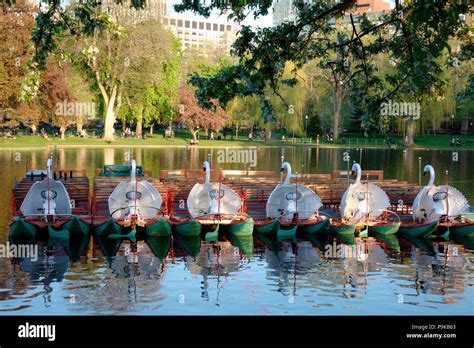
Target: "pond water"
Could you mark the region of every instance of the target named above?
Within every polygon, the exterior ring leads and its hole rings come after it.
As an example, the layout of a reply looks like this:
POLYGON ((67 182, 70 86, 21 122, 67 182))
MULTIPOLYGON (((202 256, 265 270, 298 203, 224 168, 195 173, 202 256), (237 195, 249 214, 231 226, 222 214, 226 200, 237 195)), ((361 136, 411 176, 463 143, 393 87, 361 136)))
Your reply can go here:
MULTIPOLYGON (((158 240, 132 244, 127 241, 109 246, 98 243, 91 238, 74 245, 39 243, 37 260, 0 257, 0 314, 72 314, 136 314, 149 315, 172 314, 232 314, 363 315, 372 314, 455 315, 474 314, 474 242, 462 240, 439 242, 423 240, 408 240, 398 237, 383 240, 372 238, 366 242, 328 238, 313 240, 286 241, 280 244, 255 238, 229 241, 214 246, 194 240, 158 240), (168 254, 164 261, 156 256, 168 254)), ((0 185, 2 210, 0 216, 0 243, 5 246, 8 241, 8 226, 11 216, 11 194, 14 178, 21 179, 27 169, 43 169, 47 158, 53 151, 55 167, 65 169, 85 169, 92 181, 95 169, 107 164, 126 164, 129 152, 146 169, 151 169, 156 177, 161 169, 199 168, 210 152, 214 164, 218 162, 219 149, 147 148, 52 148, 39 150, 0 150, 0 185)), ((445 170, 449 170, 449 183, 463 192, 473 206, 474 202, 474 152, 458 151, 457 156, 450 151, 353 149, 348 151, 351 159, 359 161, 364 169, 383 169, 385 178, 418 182, 419 172, 418 158, 422 157, 422 165, 432 163, 438 175, 434 184, 445 183, 445 170)), ((329 173, 336 169, 346 170, 347 163, 343 160, 345 149, 321 149, 297 147, 280 148, 256 148, 255 169, 279 171, 282 156, 293 165, 294 172, 329 173)), ((248 165, 240 163, 219 163, 223 169, 247 169, 248 165)))

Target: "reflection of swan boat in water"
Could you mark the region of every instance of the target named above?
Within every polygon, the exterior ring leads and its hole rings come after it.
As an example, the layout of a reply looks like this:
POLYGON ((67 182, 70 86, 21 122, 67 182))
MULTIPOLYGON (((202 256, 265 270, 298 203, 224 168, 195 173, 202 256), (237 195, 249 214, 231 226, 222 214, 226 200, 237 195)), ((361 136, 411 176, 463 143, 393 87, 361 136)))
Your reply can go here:
MULTIPOLYGON (((464 215, 469 208, 468 202, 462 193, 454 187, 448 185, 447 172, 446 173, 446 184, 441 186, 434 186, 435 174, 434 168, 430 165, 424 167, 424 173, 430 172, 430 178, 428 183, 417 195, 413 204, 413 220, 418 223, 430 224, 434 225, 435 221, 440 221, 436 230, 438 235, 451 233, 466 236, 474 236, 474 221, 464 215)), ((426 235, 432 234, 433 230, 430 230, 426 235)))
POLYGON ((336 224, 332 231, 336 233, 351 233, 353 223, 360 228, 367 226, 366 230, 360 232, 360 236, 367 236, 367 233, 387 234, 396 234, 400 225, 400 221, 391 221, 387 213, 398 217, 396 214, 387 210, 390 204, 387 194, 378 186, 372 183, 361 183, 362 170, 359 164, 355 163, 352 168, 352 172, 357 174, 355 182, 348 187, 344 193, 341 199, 340 207, 342 222, 346 221, 346 226, 342 223, 336 224))
POLYGON ((139 180, 137 177, 137 168, 135 160, 132 160, 130 167, 130 180, 120 182, 114 189, 108 199, 108 205, 109 219, 105 220, 98 217, 93 217, 96 222, 94 231, 97 236, 102 236, 106 235, 110 238, 128 238, 134 241, 136 233, 141 231, 150 236, 171 236, 171 227, 167 219, 161 209, 162 205, 162 196, 154 186, 149 182, 145 180, 139 180))
MULTIPOLYGON (((22 183, 27 184, 29 178, 33 184, 29 188, 23 200, 19 209, 19 215, 13 219, 10 225, 10 236, 17 239, 21 238, 29 240, 38 236, 43 237, 42 231, 46 231, 49 236, 58 238, 81 237, 87 235, 89 231, 89 220, 87 216, 77 216, 73 215, 73 208, 69 194, 63 182, 53 179, 52 158, 47 160, 47 171, 32 171, 27 173, 25 179, 22 183)), ((15 194, 20 195, 19 188, 14 189, 15 194)))
MULTIPOLYGON (((151 244, 147 241, 134 244, 127 242, 122 242, 114 257, 112 259, 110 263, 110 267, 115 275, 119 278, 130 278, 136 275, 144 275, 148 276, 153 275, 159 275, 163 272, 166 263, 162 257, 165 251, 167 255, 168 249, 161 250, 162 245, 166 245, 165 243, 155 244, 151 244), (158 251, 158 257, 156 247, 161 248, 158 251)), ((168 237, 159 237, 163 239, 168 237)))
MULTIPOLYGON (((416 288, 419 292, 445 295, 464 292, 464 274, 468 261, 466 255, 463 250, 462 246, 454 244, 450 242, 431 242, 433 248, 429 251, 418 248, 418 246, 414 244, 409 245, 408 247, 413 265, 416 270, 416 288)), ((451 300, 448 295, 446 301, 451 300)))
POLYGON ((223 226, 231 234, 239 236, 252 235, 253 231, 254 223, 253 219, 239 212, 242 205, 241 198, 229 187, 222 183, 220 178, 218 183, 211 183, 210 178, 210 169, 209 162, 205 161, 203 167, 205 174, 205 180, 204 184, 196 183, 191 190, 187 199, 187 207, 191 217, 181 222, 171 220, 175 224, 174 228, 178 233, 191 235, 190 230, 197 232, 196 221, 203 227, 207 229, 206 237, 206 241, 211 242, 218 242, 218 238, 220 226, 223 226))
POLYGON ((15 268, 19 267, 21 271, 27 274, 28 282, 28 288, 30 288, 36 284, 42 284, 44 288, 44 291, 35 293, 43 294, 42 295, 46 304, 52 301, 50 293, 54 290, 50 283, 62 282, 72 260, 69 252, 68 252, 66 247, 58 243, 49 243, 42 241, 30 245, 37 248, 37 257, 16 257, 11 260, 15 268))
POLYGON ((241 259, 238 247, 234 246, 227 242, 220 242, 217 244, 209 244, 207 243, 201 244, 200 250, 195 258, 188 256, 186 259, 186 263, 189 270, 192 274, 199 274, 204 276, 215 275, 226 275, 230 273, 239 271, 241 259))
POLYGON ((294 239, 298 227, 306 234, 326 233, 329 225, 329 220, 327 216, 322 215, 318 212, 322 205, 320 197, 314 191, 302 184, 297 183, 298 174, 292 175, 291 165, 287 162, 284 162, 281 167, 281 171, 286 170, 287 174, 285 180, 282 184, 278 184, 269 196, 266 206, 266 218, 255 219, 255 233, 271 236, 276 235, 281 239, 294 239), (291 184, 290 181, 292 176, 297 178, 295 184, 291 184))

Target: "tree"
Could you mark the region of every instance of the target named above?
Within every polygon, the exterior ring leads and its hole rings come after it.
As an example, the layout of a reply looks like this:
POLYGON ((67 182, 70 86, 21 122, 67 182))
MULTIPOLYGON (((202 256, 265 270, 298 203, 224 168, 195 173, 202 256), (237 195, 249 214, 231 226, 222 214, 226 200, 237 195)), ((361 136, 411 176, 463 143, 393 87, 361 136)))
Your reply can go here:
POLYGON ((124 93, 128 106, 128 110, 132 111, 131 119, 136 122, 136 134, 141 137, 143 125, 152 126, 157 122, 163 121, 170 124, 178 103, 179 71, 181 55, 179 41, 169 32, 162 28, 160 22, 153 20, 137 23, 130 33, 129 39, 133 41, 136 51, 133 56, 133 62, 130 66, 129 77, 124 86, 124 93))
MULTIPOLYGON (((333 66, 340 66, 341 62, 349 61, 352 68, 350 74, 340 79, 340 72, 345 69, 338 68, 333 83, 334 128, 338 128, 342 102, 347 94, 344 81, 357 80, 360 100, 366 111, 365 126, 380 121, 380 105, 384 102, 401 96, 417 102, 438 92, 445 82, 438 78, 441 66, 437 59, 450 49, 449 39, 456 36, 462 43, 463 51, 472 56, 474 44, 467 25, 461 20, 460 15, 469 12, 469 0, 462 0, 458 2, 430 0, 403 2, 395 0, 395 8, 385 15, 372 21, 366 15, 360 16, 357 24, 349 13, 355 4, 356 0, 344 0, 336 3, 332 1, 305 2, 293 1, 297 14, 295 22, 287 22, 273 28, 252 28, 244 25, 232 50, 239 59, 238 64, 221 70, 214 77, 192 76, 190 82, 197 87, 197 96, 201 103, 215 97, 224 105, 236 95, 254 94, 263 97, 268 84, 277 94, 286 63, 292 61, 295 65, 295 77, 283 81, 289 85, 296 85, 296 72, 310 60, 319 58, 331 71, 332 54, 338 53, 333 66), (371 61, 379 54, 387 54, 395 64, 394 69, 382 76, 371 61), (348 35, 340 35, 340 30, 330 22, 335 18, 342 21, 348 16, 350 20, 348 35)), ((175 8, 179 10, 192 10, 202 15, 208 15, 210 10, 226 6, 232 18, 243 19, 248 9, 252 8, 256 17, 267 12, 272 2, 243 5, 213 3, 206 5, 187 0, 175 8)), ((414 119, 409 119, 408 124, 409 143, 413 140, 414 119)), ((268 104, 262 103, 265 115, 271 114, 268 104)))
POLYGON ((212 106, 209 108, 204 108, 199 105, 196 96, 191 88, 184 85, 180 87, 179 93, 180 103, 178 121, 185 125, 187 129, 191 132, 193 138, 193 142, 198 143, 198 134, 201 129, 209 129, 220 130, 229 119, 229 116, 215 100, 211 100, 212 106))

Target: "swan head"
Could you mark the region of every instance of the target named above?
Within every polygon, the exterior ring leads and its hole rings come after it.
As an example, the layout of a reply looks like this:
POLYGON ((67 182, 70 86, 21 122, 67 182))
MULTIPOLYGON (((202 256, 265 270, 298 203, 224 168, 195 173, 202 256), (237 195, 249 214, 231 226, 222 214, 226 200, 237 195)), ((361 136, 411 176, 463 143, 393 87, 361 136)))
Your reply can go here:
POLYGON ((282 172, 286 169, 287 172, 290 173, 291 173, 291 165, 287 162, 283 162, 285 163, 282 163, 280 171, 282 172))
POLYGON ((424 168, 424 174, 432 172, 434 172, 434 168, 430 165, 426 165, 424 168))
POLYGON ((433 167, 434 166, 428 165, 427 164, 424 168, 423 175, 427 174, 425 173, 430 173, 430 179, 428 185, 428 186, 432 186, 434 184, 435 176, 435 171, 433 167))
POLYGON ((351 176, 358 175, 356 176, 360 177, 362 173, 362 170, 360 164, 356 163, 354 163, 351 169, 351 176))
POLYGON ((287 162, 283 162, 281 166, 281 170, 279 171, 283 172, 286 168, 287 174, 284 183, 286 185, 288 185, 290 182, 290 180, 292 173, 291 165, 287 162))

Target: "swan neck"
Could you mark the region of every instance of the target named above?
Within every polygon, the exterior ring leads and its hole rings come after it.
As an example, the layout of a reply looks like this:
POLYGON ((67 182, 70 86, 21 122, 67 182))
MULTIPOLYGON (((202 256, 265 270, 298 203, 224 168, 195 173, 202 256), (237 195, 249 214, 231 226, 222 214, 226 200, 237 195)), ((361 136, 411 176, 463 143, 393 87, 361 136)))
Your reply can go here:
POLYGON ((434 168, 430 166, 428 168, 430 174, 430 178, 427 186, 431 187, 432 186, 434 185, 435 175, 434 168))
POLYGON ((355 166, 356 170, 356 175, 357 173, 356 179, 356 183, 360 183, 361 181, 362 172, 361 167, 360 165, 356 163, 354 166, 355 166))
POLYGON ((292 173, 292 169, 290 164, 288 162, 284 162, 286 163, 283 163, 282 167, 286 169, 287 173, 286 177, 285 178, 284 185, 289 185, 290 183, 292 173))
POLYGON ((47 176, 48 178, 52 178, 52 160, 51 158, 47 160, 47 176))
POLYGON ((136 181, 136 162, 137 161, 133 160, 131 162, 131 181, 134 182, 136 181))
POLYGON ((206 161, 204 162, 205 174, 205 183, 208 184, 210 183, 210 175, 211 175, 210 171, 210 167, 208 162, 206 161))

